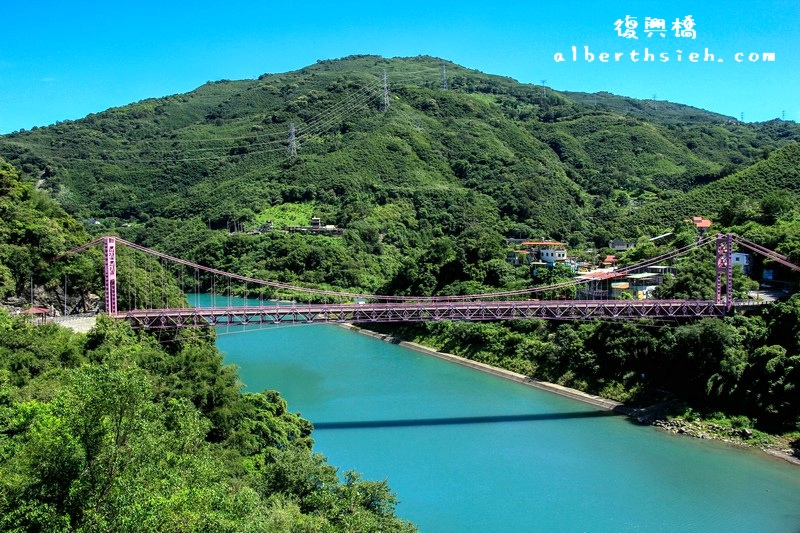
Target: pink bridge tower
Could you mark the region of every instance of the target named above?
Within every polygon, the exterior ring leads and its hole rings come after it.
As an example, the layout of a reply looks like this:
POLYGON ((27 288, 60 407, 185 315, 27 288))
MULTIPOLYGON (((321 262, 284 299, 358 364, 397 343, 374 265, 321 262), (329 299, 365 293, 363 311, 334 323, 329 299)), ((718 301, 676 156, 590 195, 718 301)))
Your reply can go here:
POLYGON ((104 270, 105 290, 105 312, 112 315, 117 315, 117 271, 115 247, 116 243, 115 237, 103 237, 104 246, 105 266, 104 270))
POLYGON ((726 279, 725 306, 726 312, 730 312, 733 306, 733 283, 732 276, 733 272, 732 255, 733 236, 730 234, 718 234, 716 240, 717 249, 716 266, 716 304, 722 304, 722 276, 725 275, 726 279))

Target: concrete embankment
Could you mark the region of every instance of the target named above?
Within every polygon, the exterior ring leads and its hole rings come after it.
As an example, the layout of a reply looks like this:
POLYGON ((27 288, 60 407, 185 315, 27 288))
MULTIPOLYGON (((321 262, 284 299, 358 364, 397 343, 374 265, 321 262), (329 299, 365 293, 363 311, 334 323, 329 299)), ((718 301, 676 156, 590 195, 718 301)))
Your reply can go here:
POLYGON ((451 354, 440 352, 413 342, 403 341, 391 336, 360 328, 351 324, 341 324, 344 328, 352 330, 374 338, 402 346, 425 354, 434 356, 445 360, 539 389, 577 400, 605 409, 626 415, 631 415, 634 411, 618 402, 582 392, 577 390, 551 383, 536 380, 524 375, 451 354))
POLYGON ((61 326, 72 330, 77 333, 88 333, 95 325, 97 316, 71 316, 66 316, 57 318, 51 321, 61 326))

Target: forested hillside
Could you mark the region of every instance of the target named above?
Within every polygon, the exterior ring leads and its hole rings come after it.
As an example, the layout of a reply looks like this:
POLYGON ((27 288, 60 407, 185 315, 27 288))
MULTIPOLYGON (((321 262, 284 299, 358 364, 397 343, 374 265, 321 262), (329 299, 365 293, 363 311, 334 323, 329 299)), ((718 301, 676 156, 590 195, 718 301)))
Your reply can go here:
POLYGON ((604 93, 597 95, 559 92, 479 72, 430 57, 384 59, 373 55, 320 62, 295 72, 262 76, 256 80, 210 82, 190 93, 143 101, 48 127, 0 137, 0 154, 82 221, 93 221, 90 232, 114 231, 145 244, 228 268, 232 248, 245 255, 255 248, 263 251, 237 265, 242 273, 386 293, 453 293, 517 283, 527 275, 510 271, 503 262, 503 237, 550 238, 568 242, 572 248, 603 247, 613 238, 635 239, 669 230, 692 215, 715 216, 731 197, 730 186, 711 186, 724 177, 743 184, 752 174, 735 175, 778 150, 772 165, 753 171, 769 183, 773 168, 783 169, 779 186, 795 192, 799 181, 791 152, 779 151, 800 139, 800 128, 794 123, 741 124, 731 118, 667 102, 637 101, 604 93), (254 239, 228 236, 234 230, 308 225, 311 215, 344 229, 344 239, 336 242, 275 233, 254 239), (442 88, 442 65, 446 65, 447 89, 442 88), (385 69, 387 82, 384 102, 382 76, 385 69))
POLYGON ((55 325, 36 326, 0 311, 0 528, 4 531, 220 531, 412 531, 412 526, 394 516, 395 499, 385 482, 365 481, 352 471, 341 475, 322 456, 312 451, 311 424, 292 412, 277 392, 241 393, 235 369, 222 365, 222 358, 213 344, 213 331, 184 331, 169 340, 132 332, 127 326, 102 317, 89 335, 74 334, 55 325))
MULTIPOLYGON (((213 330, 181 331, 159 336, 132 332, 128 326, 100 315, 97 326, 88 334, 75 334, 54 324, 34 325, 26 315, 10 316, 2 304, 14 309, 30 305, 29 290, 39 306, 64 290, 60 280, 69 278, 71 291, 84 299, 102 289, 100 254, 89 252, 54 261, 63 252, 89 239, 83 227, 42 192, 19 180, 16 170, 0 158, 0 382, 0 531, 198 531, 410 531, 414 528, 394 515, 395 498, 385 482, 363 481, 356 472, 341 473, 313 450, 312 425, 292 412, 277 392, 243 393, 235 369, 222 363, 213 330)), ((124 273, 137 276, 143 284, 161 284, 170 287, 170 299, 184 299, 156 262, 124 273)))
POLYGON ((32 184, 21 182, 18 170, 0 157, 0 301, 29 293, 33 287, 54 288, 63 275, 70 276, 74 290, 85 294, 99 287, 99 273, 92 262, 91 256, 76 258, 72 261, 55 264, 50 261, 59 254, 88 241, 89 237, 82 225, 64 211, 59 204, 42 191, 35 190, 32 184))
MULTIPOLYGON (((249 80, 210 82, 189 93, 150 99, 47 127, 0 136, 0 155, 20 171, 21 206, 44 201, 59 218, 67 212, 82 222, 81 238, 110 232, 173 255, 251 277, 368 293, 446 295, 521 288, 569 279, 573 273, 560 269, 536 271, 507 262, 507 239, 552 239, 566 242, 572 257, 592 263, 611 253, 608 242, 619 237, 638 245, 616 258, 625 265, 696 241, 692 215, 713 219, 712 231, 733 231, 800 262, 800 126, 784 121, 750 124, 676 103, 635 100, 615 95, 562 92, 480 72, 431 57, 393 58, 355 56, 249 80), (308 226, 313 216, 336 228, 336 236, 285 231, 294 226, 308 226)), ((798 430, 798 343, 787 332, 796 331, 797 297, 756 314, 690 324, 441 324, 403 330, 404 335, 490 363, 634 403, 676 398, 695 410, 748 417, 742 423, 781 433, 798 430)), ((675 263, 675 274, 659 289, 661 297, 712 298, 715 271, 709 255, 704 262, 693 256, 675 263)), ((0 290, 20 295, 31 272, 10 256, 12 248, 0 248, 0 290)), ((733 290, 740 297, 759 285, 737 271, 733 290)), ((26 242, 26 237, 10 226, 8 243, 26 242)), ((63 272, 50 272, 34 284, 54 283, 63 272)), ((181 299, 177 284, 160 273, 175 299, 181 299)), ((796 288, 797 278, 785 275, 785 288, 796 288)), ((41 249, 57 253, 68 247, 66 243, 41 249)), ((765 269, 760 259, 754 266, 757 275, 765 269)), ((135 273, 159 272, 156 265, 135 273)))
MULTIPOLYGON (((85 217, 141 220, 155 217, 184 218, 196 216, 216 227, 235 221, 253 223, 272 206, 287 202, 315 202, 328 221, 346 226, 356 214, 346 207, 355 200, 379 205, 396 197, 409 200, 417 210, 429 203, 440 205, 448 200, 487 208, 506 225, 522 223, 539 232, 592 231, 586 219, 593 214, 587 200, 607 199, 624 191, 632 199, 688 188, 753 163, 765 153, 799 137, 796 124, 746 125, 711 113, 675 113, 687 109, 673 104, 650 110, 652 102, 637 102, 647 113, 633 111, 631 100, 604 95, 596 105, 571 93, 563 94, 448 64, 448 90, 440 89, 440 61, 431 58, 385 59, 367 56, 322 62, 293 73, 263 76, 258 80, 212 82, 187 94, 145 101, 46 128, 2 136, 0 153, 43 187, 51 189, 71 211, 85 217), (387 70, 389 107, 382 112, 381 72, 387 70), (297 158, 288 155, 291 124, 296 128, 297 158), (469 190, 477 196, 462 197, 469 190)), ((459 231, 458 219, 445 229, 459 231)))

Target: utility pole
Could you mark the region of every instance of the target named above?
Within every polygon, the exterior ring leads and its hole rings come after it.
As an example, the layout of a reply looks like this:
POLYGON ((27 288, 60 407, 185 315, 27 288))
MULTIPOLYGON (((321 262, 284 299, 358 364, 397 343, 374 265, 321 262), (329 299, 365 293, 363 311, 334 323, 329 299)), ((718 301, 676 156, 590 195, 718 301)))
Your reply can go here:
POLYGON ((67 314, 67 275, 65 272, 64 277, 64 296, 63 311, 63 315, 66 316, 67 314))
POLYGON ((290 123, 288 146, 288 153, 291 158, 295 158, 297 154, 296 139, 296 132, 294 122, 290 123))
POLYGON ((442 63, 442 89, 444 90, 448 90, 447 76, 446 73, 446 65, 442 63))

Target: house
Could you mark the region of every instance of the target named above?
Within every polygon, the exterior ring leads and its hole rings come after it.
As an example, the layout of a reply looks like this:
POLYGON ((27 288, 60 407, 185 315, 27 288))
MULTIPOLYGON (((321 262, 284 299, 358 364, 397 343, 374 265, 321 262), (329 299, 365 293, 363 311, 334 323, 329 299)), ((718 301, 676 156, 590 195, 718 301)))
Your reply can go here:
POLYGON ((524 241, 520 244, 531 254, 530 261, 526 264, 532 264, 535 262, 540 262, 545 263, 548 267, 552 267, 556 263, 564 263, 568 261, 566 243, 546 240, 540 241, 524 241))
POLYGON ((677 274, 677 270, 675 267, 664 265, 653 265, 646 268, 645 272, 651 273, 656 275, 654 279, 654 285, 660 285, 664 282, 666 275, 671 275, 673 276, 677 274))
POLYGON ((552 265, 558 262, 567 262, 567 253, 566 249, 562 248, 545 248, 539 250, 539 260, 548 264, 548 265, 552 265))
POLYGON ((534 259, 534 255, 530 251, 526 250, 514 250, 508 252, 507 257, 507 262, 513 266, 528 265, 532 263, 534 259))
POLYGON ((629 285, 630 292, 634 298, 639 300, 651 298, 653 297, 655 290, 659 284, 660 273, 643 272, 642 273, 628 274, 625 278, 629 285))
POLYGON ((630 282, 612 282, 610 295, 612 299, 617 299, 621 297, 625 293, 630 293, 630 282))
POLYGON ((739 252, 735 252, 731 254, 731 262, 734 266, 739 265, 741 268, 743 273, 749 274, 751 270, 751 261, 750 254, 746 253, 739 252))
POLYGON ((697 230, 699 235, 705 235, 708 231, 712 223, 711 219, 705 219, 700 216, 695 216, 690 220, 695 226, 697 230))
POLYGON ((619 274, 614 272, 610 269, 597 270, 579 275, 576 279, 581 282, 578 294, 578 299, 607 299, 612 297, 613 281, 623 278, 625 274, 619 274))
POLYGON ((627 241, 620 239, 615 239, 609 242, 609 248, 610 248, 616 251, 625 251, 636 247, 636 241, 627 241))
POLYGON ((602 267, 605 268, 614 267, 617 261, 617 259, 615 255, 607 255, 601 262, 602 267))

